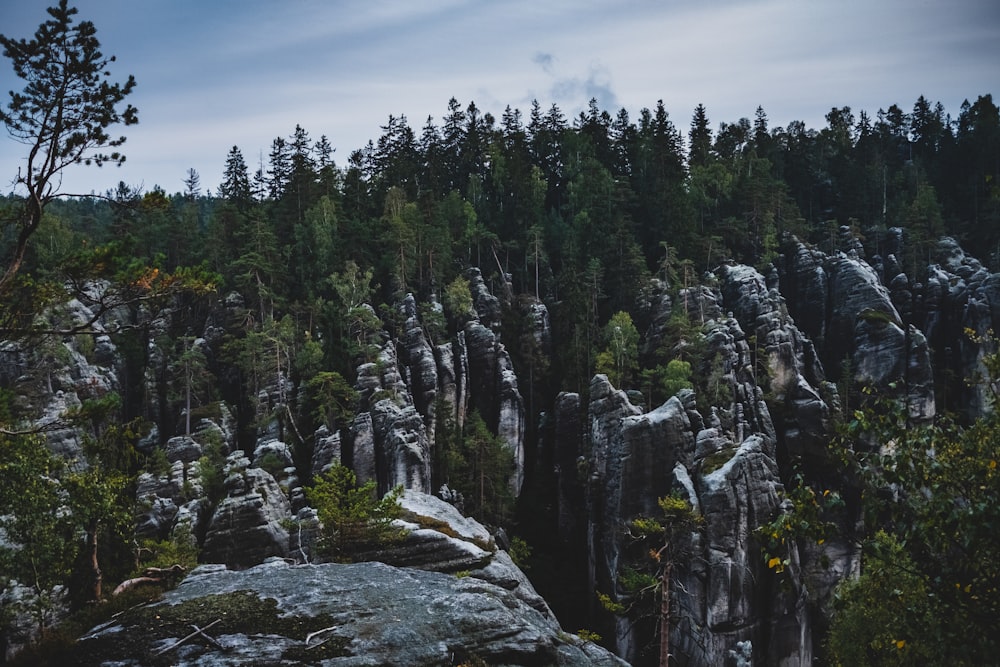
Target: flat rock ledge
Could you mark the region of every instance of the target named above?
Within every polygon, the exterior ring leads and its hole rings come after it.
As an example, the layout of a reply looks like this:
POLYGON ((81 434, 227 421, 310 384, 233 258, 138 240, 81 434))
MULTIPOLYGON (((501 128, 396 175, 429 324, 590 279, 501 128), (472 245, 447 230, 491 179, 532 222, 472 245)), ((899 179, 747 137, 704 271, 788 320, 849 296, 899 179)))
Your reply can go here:
POLYGON ((220 565, 201 565, 159 602, 129 610, 110 623, 92 630, 79 644, 79 665, 127 667, 167 665, 208 667, 245 665, 414 666, 456 665, 477 658, 490 665, 585 665, 616 666, 627 665, 603 648, 562 631, 553 617, 527 603, 510 590, 475 577, 395 567, 377 562, 346 564, 292 565, 278 558, 239 572, 220 565), (199 634, 176 646, 177 641, 207 626, 208 640, 199 634))

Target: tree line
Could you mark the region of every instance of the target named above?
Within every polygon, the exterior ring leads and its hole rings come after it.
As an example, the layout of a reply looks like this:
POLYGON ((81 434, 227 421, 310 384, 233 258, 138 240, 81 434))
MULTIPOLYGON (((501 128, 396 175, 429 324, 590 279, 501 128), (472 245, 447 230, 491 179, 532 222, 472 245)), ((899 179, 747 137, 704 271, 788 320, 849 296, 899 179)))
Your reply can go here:
POLYGON ((118 254, 170 269, 201 265, 221 277, 221 289, 240 291, 259 324, 292 313, 298 329, 322 341, 327 364, 348 375, 353 371, 352 336, 341 325, 354 304, 343 300, 344 283, 368 276, 366 297, 389 305, 411 291, 421 300, 438 299, 467 266, 475 266, 552 305, 557 335, 568 343, 557 361, 566 389, 584 388, 593 371, 602 329, 616 312, 635 312, 646 277, 658 276, 685 285, 724 259, 764 266, 776 257, 780 235, 789 231, 821 246, 830 246, 842 224, 877 243, 890 227, 904 228, 909 269, 926 265, 931 242, 944 233, 985 251, 994 266, 1000 241, 1000 120, 990 94, 963 104, 956 119, 921 95, 908 114, 895 104, 872 115, 845 107, 831 109, 819 131, 797 122, 771 128, 764 110, 713 130, 704 105, 695 109, 685 136, 672 121, 662 100, 632 119, 624 108, 613 115, 594 102, 570 121, 554 103, 546 111, 535 101, 526 115, 508 106, 499 118, 451 98, 440 124, 429 117, 418 134, 403 116, 390 116, 378 137, 337 165, 327 136, 314 140, 302 126, 273 141, 266 161, 251 170, 237 146, 225 158, 224 178, 216 193, 201 193, 197 171, 189 170, 184 191, 170 195, 158 187, 143 193, 122 183, 102 200, 55 201, 35 250, 36 270, 52 265, 51 251, 74 246, 79 236, 99 245, 114 240, 118 254))

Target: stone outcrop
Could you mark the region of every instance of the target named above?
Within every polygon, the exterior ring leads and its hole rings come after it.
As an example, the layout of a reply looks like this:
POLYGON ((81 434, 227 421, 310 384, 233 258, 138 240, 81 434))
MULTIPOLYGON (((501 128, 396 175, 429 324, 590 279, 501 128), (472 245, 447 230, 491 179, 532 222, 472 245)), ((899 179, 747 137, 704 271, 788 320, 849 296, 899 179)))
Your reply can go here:
MULTIPOLYGON (((685 630, 675 637, 674 655, 679 665, 724 664, 732 653, 751 649, 772 664, 811 665, 809 590, 794 546, 788 555, 787 586, 762 586, 775 577, 762 560, 753 532, 781 512, 777 446, 786 433, 774 424, 767 401, 777 401, 789 408, 780 426, 795 425, 798 450, 816 446, 828 429, 829 408, 814 383, 824 386, 822 368, 808 338, 796 329, 778 295, 753 268, 732 266, 720 271, 720 291, 691 290, 672 302, 697 315, 708 314, 703 329, 708 347, 711 405, 707 415, 697 409, 695 394, 688 389, 647 413, 601 375, 594 378, 585 407, 576 394, 562 394, 556 399, 552 429, 558 474, 559 534, 571 544, 582 544, 589 558, 590 587, 628 605, 630 596, 620 578, 629 564, 627 526, 635 517, 658 517, 658 497, 681 492, 704 519, 703 528, 691 537, 691 554, 673 568, 685 630), (744 333, 743 323, 752 330, 752 337, 744 333), (772 383, 757 382, 765 374, 772 383), (722 316, 727 308, 737 317, 722 316)), ((609 615, 597 626, 619 656, 636 661, 651 639, 651 629, 627 616, 609 615)), ((658 313, 653 321, 665 321, 666 314, 658 313)))
POLYGON ((208 527, 201 554, 203 560, 232 564, 236 566, 248 566, 258 564, 269 556, 288 557, 290 548, 289 533, 286 527, 292 518, 291 507, 288 497, 271 474, 263 469, 249 467, 250 462, 241 451, 229 455, 224 469, 226 496, 215 510, 208 527))
MULTIPOLYGON (((520 492, 524 474, 525 406, 511 358, 493 327, 499 327, 501 311, 500 301, 491 295, 477 270, 470 274, 470 289, 478 317, 465 323, 452 340, 432 345, 413 296, 408 294, 401 306, 402 333, 398 341, 387 341, 380 350, 377 362, 359 365, 356 384, 362 408, 345 434, 316 433, 312 472, 316 474, 334 463, 348 464, 362 481, 375 480, 382 494, 398 485, 427 493, 431 491, 431 464, 438 426, 445 422, 448 428, 462 428, 469 410, 474 408, 512 453, 516 466, 510 484, 515 495, 520 492)), ((546 344, 547 311, 540 305, 531 311, 540 324, 540 344, 546 344)))
POLYGON ((752 339, 746 343, 751 356, 752 383, 764 389, 772 405, 781 405, 782 422, 774 427, 784 449, 797 459, 805 458, 814 465, 822 465, 830 428, 830 408, 824 395, 829 396, 836 390, 826 382, 824 371, 810 338, 802 333, 793 321, 777 288, 768 288, 764 277, 750 266, 720 266, 721 291, 727 308, 731 308, 742 330, 750 332, 752 339))
POLYGON ((1000 274, 992 274, 975 258, 965 253, 953 238, 943 238, 937 244, 934 254, 935 262, 928 267, 926 281, 922 293, 914 288, 914 322, 924 333, 935 360, 938 374, 953 381, 944 384, 943 397, 948 408, 973 419, 990 409, 990 388, 976 380, 987 376, 983 362, 984 356, 995 351, 988 332, 1000 332, 1000 274))
POLYGON ((155 606, 133 609, 106 626, 93 630, 79 646, 77 657, 79 666, 114 664, 124 667, 147 664, 154 651, 166 648, 190 632, 190 621, 204 627, 217 618, 222 619, 208 632, 218 643, 188 642, 170 651, 170 664, 181 666, 216 664, 296 664, 308 659, 339 666, 388 665, 405 666, 446 665, 477 659, 489 664, 518 665, 612 666, 626 665, 606 650, 562 631, 554 618, 525 603, 510 590, 477 578, 394 567, 380 563, 334 564, 295 567, 276 560, 242 571, 229 570, 212 564, 198 568, 155 606))
MULTIPOLYGON (((926 340, 919 327, 907 325, 895 304, 902 300, 905 313, 913 313, 909 280, 897 274, 891 281, 891 290, 883 284, 879 273, 857 250, 856 243, 847 243, 848 251, 827 256, 791 237, 785 245, 781 268, 781 288, 795 321, 816 345, 816 355, 825 369, 847 389, 846 401, 864 387, 876 388, 905 402, 914 418, 931 419, 936 412, 931 361, 926 340)), ((895 259, 885 264, 880 258, 872 258, 883 269, 896 266, 895 259)))

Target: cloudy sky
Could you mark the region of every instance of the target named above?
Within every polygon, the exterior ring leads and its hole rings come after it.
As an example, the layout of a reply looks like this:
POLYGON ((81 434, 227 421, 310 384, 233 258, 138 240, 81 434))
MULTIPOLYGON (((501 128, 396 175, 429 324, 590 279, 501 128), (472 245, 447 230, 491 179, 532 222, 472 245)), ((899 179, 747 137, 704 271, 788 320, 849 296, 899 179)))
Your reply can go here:
MULTIPOLYGON (((527 113, 534 98, 546 109, 554 102, 572 119, 593 98, 613 114, 624 106, 632 116, 662 99, 675 124, 686 134, 695 105, 705 103, 712 126, 752 116, 761 104, 775 127, 797 119, 818 130, 833 105, 874 112, 895 103, 908 112, 921 94, 957 116, 961 102, 989 92, 1000 97, 1000 4, 995 0, 513 0, 75 0, 82 19, 94 21, 105 53, 118 56, 112 73, 118 81, 133 73, 139 84, 129 100, 140 109, 140 125, 127 129, 127 164, 119 169, 76 166, 65 174, 63 192, 102 192, 122 180, 132 185, 178 192, 189 167, 198 170, 204 189, 216 189, 229 148, 239 146, 252 170, 275 136, 288 136, 300 123, 314 140, 325 134, 336 149, 334 159, 343 166, 350 152, 377 138, 389 115, 405 115, 418 135, 429 114, 439 122, 451 97, 499 116, 508 104, 527 113)), ((0 34, 29 38, 55 0, 0 0, 0 34)), ((26 150, 5 135, 0 138, 0 193, 6 193, 26 150)), ((0 63, 0 92, 22 89, 5 58, 0 63)))

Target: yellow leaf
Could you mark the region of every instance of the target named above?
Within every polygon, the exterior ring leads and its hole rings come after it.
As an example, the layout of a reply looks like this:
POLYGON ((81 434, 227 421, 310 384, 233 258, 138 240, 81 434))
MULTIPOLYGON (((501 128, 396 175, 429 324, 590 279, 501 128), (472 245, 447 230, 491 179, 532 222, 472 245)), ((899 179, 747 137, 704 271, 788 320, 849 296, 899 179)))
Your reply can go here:
POLYGON ((895 642, 897 649, 902 649, 905 647, 906 641, 901 639, 895 642))
POLYGON ((768 562, 768 566, 771 570, 772 569, 780 565, 782 560, 778 557, 772 557, 768 562))
POLYGON ((996 469, 997 465, 997 461, 995 460, 991 460, 989 464, 989 467, 991 470, 996 469))
POLYGON ((971 592, 971 584, 965 585, 964 592, 968 593, 971 592))
POLYGON ((820 538, 817 542, 818 545, 822 545, 825 541, 825 539, 820 538))

